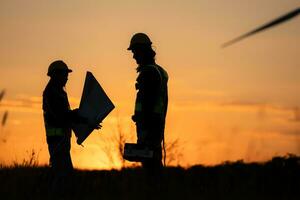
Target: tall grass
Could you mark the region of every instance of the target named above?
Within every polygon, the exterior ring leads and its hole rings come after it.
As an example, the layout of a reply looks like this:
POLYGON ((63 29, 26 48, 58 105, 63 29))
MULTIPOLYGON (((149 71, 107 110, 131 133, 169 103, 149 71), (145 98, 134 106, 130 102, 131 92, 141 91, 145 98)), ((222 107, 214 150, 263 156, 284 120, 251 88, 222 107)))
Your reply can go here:
POLYGON ((29 151, 26 151, 27 155, 28 156, 21 161, 22 162, 17 161, 13 161, 13 163, 11 167, 16 168, 35 168, 39 166, 39 152, 37 152, 33 149, 29 151))
MULTIPOLYGON (((0 136, 1 142, 4 142, 5 144, 6 140, 4 134, 4 128, 7 122, 8 116, 8 111, 6 110, 3 115, 1 121, 0 132, 0 136)), ((0 105, 1 107, 1 102, 3 99, 5 95, 6 91, 3 89, 0 93, 0 105)))
MULTIPOLYGON (((2 118, 1 123, 1 127, 4 127, 6 124, 8 116, 8 111, 6 110, 3 115, 2 118)), ((4 97, 6 92, 5 89, 3 89, 0 94, 0 104, 1 106, 1 101, 2 101, 4 97)))
POLYGON ((0 104, 5 94, 5 89, 3 89, 0 94, 0 104))
MULTIPOLYGON (((91 171, 75 170, 69 189, 65 189, 65 199, 87 199, 91 200, 95 199, 107 199, 111 200, 118 199, 134 200, 167 199, 178 200, 176 199, 192 200, 199 199, 203 200, 210 199, 219 199, 228 200, 238 199, 246 200, 267 199, 278 200, 276 199, 288 200, 293 199, 298 200, 300 196, 299 188, 300 184, 300 157, 293 155, 289 155, 281 157, 276 157, 269 161, 262 163, 244 163, 243 161, 231 162, 225 162, 219 165, 213 166, 206 166, 198 165, 185 169, 178 167, 168 167, 164 169, 163 176, 159 179, 151 181, 140 168, 126 168, 119 171, 115 170, 105 171, 91 171)), ((1 199, 51 199, 48 188, 49 178, 48 174, 49 168, 43 167, 12 167, 0 169, 0 189, 1 199)))
POLYGON ((6 124, 8 116, 8 111, 5 111, 3 117, 2 118, 1 125, 3 128, 6 124))

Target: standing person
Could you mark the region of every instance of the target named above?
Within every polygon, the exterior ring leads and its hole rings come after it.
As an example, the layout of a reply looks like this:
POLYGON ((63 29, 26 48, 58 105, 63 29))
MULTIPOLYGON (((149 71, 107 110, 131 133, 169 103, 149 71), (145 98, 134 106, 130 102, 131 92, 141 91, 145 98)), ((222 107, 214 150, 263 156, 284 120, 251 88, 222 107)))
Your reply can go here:
POLYGON ((71 124, 81 121, 77 113, 78 109, 72 110, 71 111, 66 91, 64 89, 68 79, 68 74, 73 71, 61 60, 58 60, 51 63, 48 69, 47 75, 51 78, 50 79, 43 93, 43 112, 47 143, 50 156, 50 165, 52 173, 51 179, 52 178, 50 187, 51 195, 62 195, 68 184, 73 168, 70 152, 71 144, 70 145, 71 133, 71 124))
POLYGON ((137 92, 135 104, 135 110, 132 119, 136 124, 138 144, 144 145, 155 151, 153 158, 142 161, 142 165, 149 175, 158 176, 160 175, 162 168, 162 142, 164 138, 165 121, 168 103, 168 87, 167 89, 168 76, 167 72, 160 66, 156 64, 155 59, 156 52, 152 48, 152 42, 146 34, 142 33, 136 33, 131 39, 129 48, 127 49, 132 51, 133 57, 138 65, 137 69, 138 76, 136 80, 136 88, 137 92))

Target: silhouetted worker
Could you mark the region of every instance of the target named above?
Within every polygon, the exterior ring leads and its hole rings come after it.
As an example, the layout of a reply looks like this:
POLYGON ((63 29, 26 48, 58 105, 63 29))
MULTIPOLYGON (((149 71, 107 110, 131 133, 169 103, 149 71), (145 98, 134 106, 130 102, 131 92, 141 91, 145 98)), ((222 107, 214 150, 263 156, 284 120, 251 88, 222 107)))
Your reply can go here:
POLYGON ((52 185, 50 190, 55 193, 59 193, 54 195, 61 195, 66 186, 69 181, 73 168, 70 153, 71 143, 70 145, 71 133, 71 125, 72 123, 80 121, 80 118, 77 113, 78 109, 72 110, 71 111, 66 91, 64 89, 68 79, 68 74, 73 71, 61 60, 57 60, 50 64, 47 75, 51 78, 50 79, 43 93, 43 103, 44 121, 45 125, 48 148, 50 156, 50 166, 52 170, 52 185))
POLYGON ((152 42, 146 34, 142 33, 136 33, 131 39, 129 48, 127 49, 132 51, 133 57, 138 65, 137 70, 138 76, 136 80, 136 87, 137 93, 135 105, 135 111, 132 119, 136 124, 138 143, 139 144, 145 145, 154 150, 154 158, 145 160, 142 163, 143 168, 151 175, 155 176, 160 175, 162 167, 162 142, 164 138, 165 121, 168 103, 168 87, 167 89, 168 76, 167 72, 155 62, 155 52, 152 48, 152 42))

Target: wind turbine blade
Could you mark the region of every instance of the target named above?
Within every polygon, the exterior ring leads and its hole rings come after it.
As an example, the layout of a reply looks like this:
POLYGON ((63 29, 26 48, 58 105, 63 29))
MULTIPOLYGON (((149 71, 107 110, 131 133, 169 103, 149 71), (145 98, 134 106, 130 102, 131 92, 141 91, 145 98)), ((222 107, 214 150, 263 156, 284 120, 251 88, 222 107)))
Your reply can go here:
POLYGON ((223 48, 231 45, 245 38, 267 29, 273 27, 289 20, 295 17, 299 14, 300 14, 300 8, 298 8, 294 10, 272 21, 258 28, 251 31, 236 38, 230 41, 223 44, 222 46, 223 48))

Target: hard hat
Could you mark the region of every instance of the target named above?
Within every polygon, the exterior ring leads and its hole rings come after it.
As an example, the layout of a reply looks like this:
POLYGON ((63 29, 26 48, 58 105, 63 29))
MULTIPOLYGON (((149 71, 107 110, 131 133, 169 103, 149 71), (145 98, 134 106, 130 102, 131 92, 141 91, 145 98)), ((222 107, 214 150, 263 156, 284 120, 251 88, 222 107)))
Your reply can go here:
POLYGON ((48 70, 47 76, 48 74, 48 76, 52 76, 56 71, 65 71, 69 73, 73 71, 67 67, 69 66, 67 66, 62 60, 59 60, 52 62, 49 67, 48 70))
POLYGON ((128 46, 127 50, 132 50, 133 47, 137 45, 151 45, 152 43, 149 37, 144 33, 136 33, 136 35, 135 33, 131 39, 129 47, 128 46))

